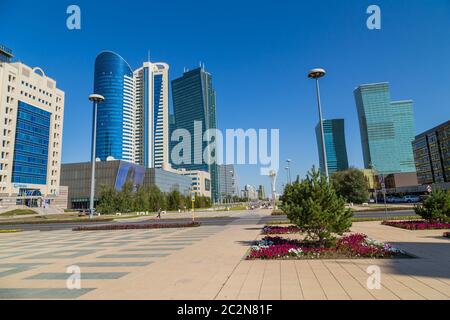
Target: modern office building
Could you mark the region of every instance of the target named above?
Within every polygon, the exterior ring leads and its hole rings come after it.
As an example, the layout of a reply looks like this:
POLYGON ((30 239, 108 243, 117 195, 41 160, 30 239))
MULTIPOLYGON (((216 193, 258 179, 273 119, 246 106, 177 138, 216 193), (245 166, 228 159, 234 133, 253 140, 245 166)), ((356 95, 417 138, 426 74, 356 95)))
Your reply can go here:
MULTIPOLYGON (((332 119, 323 121, 325 145, 328 170, 330 175, 335 172, 348 169, 348 160, 345 135, 344 123, 344 119, 332 119)), ((324 164, 321 133, 320 122, 316 127, 316 134, 319 156, 321 173, 325 173, 325 164, 324 164)))
POLYGON ((263 200, 266 199, 265 190, 264 186, 262 185, 260 185, 258 189, 258 198, 259 200, 263 200))
POLYGON ((163 164, 169 162, 168 85, 168 65, 164 63, 145 62, 142 67, 134 71, 122 57, 114 52, 104 51, 97 56, 95 63, 94 92, 105 97, 105 101, 98 105, 97 126, 96 157, 103 161, 114 159, 127 161, 142 165, 148 168, 161 168, 163 164))
POLYGON ((32 68, 20 62, 11 62, 12 51, 0 45, 0 120, 2 124, 0 135, 0 197, 1 201, 0 206, 13 205, 20 202, 25 205, 38 206, 37 200, 49 204, 59 195, 62 137, 65 93, 58 88, 55 80, 47 76, 41 68, 37 67, 32 68))
POLYGON ((412 100, 392 102, 388 83, 378 83, 362 85, 355 89, 354 94, 358 113, 362 146, 364 159, 365 168, 368 169, 372 167, 378 172, 382 174, 415 172, 415 168, 412 148, 411 143, 414 139, 415 131, 413 108, 413 104, 412 100))
POLYGON ((242 197, 249 200, 250 201, 258 200, 258 192, 254 186, 250 185, 245 185, 243 190, 242 191, 242 197))
POLYGON ((418 135, 413 142, 414 157, 417 170, 417 177, 420 184, 429 184, 450 182, 450 121, 446 121, 438 126, 418 135))
POLYGON ((177 172, 192 179, 192 191, 198 195, 199 196, 201 196, 211 198, 211 177, 209 172, 196 170, 190 171, 184 170, 186 169, 182 169, 177 172))
POLYGON ((237 195, 236 172, 234 166, 235 165, 227 165, 223 164, 225 165, 218 165, 219 175, 219 186, 221 193, 221 198, 232 197, 237 195))
POLYGON ((208 171, 211 175, 212 198, 213 202, 219 202, 221 193, 220 191, 218 167, 217 163, 209 164, 203 158, 203 151, 207 148, 208 142, 203 140, 203 136, 207 130, 217 128, 216 111, 216 94, 212 84, 212 78, 211 74, 205 71, 203 66, 193 70, 184 72, 183 76, 172 81, 172 93, 175 122, 175 128, 187 130, 190 134, 191 138, 191 154, 189 160, 178 163, 172 156, 172 167, 179 169, 208 171), (194 129, 199 123, 201 127, 194 129))
MULTIPOLYGON (((96 162, 95 187, 95 203, 100 193, 102 186, 110 186, 115 188, 115 190, 120 191, 126 182, 131 182, 135 190, 139 186, 156 186, 163 192, 169 192, 176 190, 185 195, 189 195, 190 193, 192 179, 190 177, 156 168, 146 168, 143 166, 126 161, 115 160, 111 161, 100 161, 96 162)), ((91 178, 91 162, 79 163, 63 164, 61 168, 61 182, 64 186, 68 186, 68 207, 74 209, 85 209, 89 207, 90 188, 91 178)))

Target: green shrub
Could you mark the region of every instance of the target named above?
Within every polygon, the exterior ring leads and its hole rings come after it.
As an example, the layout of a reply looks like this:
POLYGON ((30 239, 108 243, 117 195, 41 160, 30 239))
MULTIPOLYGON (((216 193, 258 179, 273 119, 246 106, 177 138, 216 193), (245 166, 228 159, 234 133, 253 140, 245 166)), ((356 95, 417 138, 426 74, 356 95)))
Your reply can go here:
POLYGON ((286 213, 289 220, 307 233, 308 238, 322 242, 333 239, 333 233, 341 235, 351 227, 352 223, 352 210, 346 209, 344 199, 337 195, 332 185, 328 183, 326 178, 314 168, 308 174, 304 180, 299 181, 287 186, 281 198, 283 211, 286 213))
POLYGON ((435 190, 430 196, 426 197, 423 203, 419 205, 415 206, 415 213, 423 218, 423 219, 431 221, 439 221, 443 222, 446 221, 450 221, 450 190, 445 191, 439 190, 435 190))

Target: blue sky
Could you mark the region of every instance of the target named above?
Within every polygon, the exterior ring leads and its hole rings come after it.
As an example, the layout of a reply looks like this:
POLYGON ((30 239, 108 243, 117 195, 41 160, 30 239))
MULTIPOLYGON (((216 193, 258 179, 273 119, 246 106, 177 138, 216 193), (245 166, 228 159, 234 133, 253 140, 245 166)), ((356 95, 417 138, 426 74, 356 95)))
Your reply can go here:
MULTIPOLYGON (((86 99, 93 86, 93 65, 96 54, 103 49, 117 51, 135 68, 141 65, 150 49, 152 61, 163 61, 171 64, 170 77, 174 79, 182 74, 184 67, 194 68, 201 60, 213 75, 217 96, 218 123, 220 128, 280 128, 280 160, 293 159, 292 175, 303 175, 318 159, 314 127, 318 121, 313 82, 305 77, 308 70, 319 65, 329 72, 321 83, 324 117, 329 118, 344 118, 346 122, 347 149, 351 166, 362 167, 362 153, 353 90, 358 84, 390 81, 392 100, 413 99, 417 134, 450 118, 450 2, 446 0, 407 0, 383 1, 379 0, 311 1, 240 0, 214 1, 199 0, 137 1, 25 1, 10 1, 0 1, 0 42, 13 49, 18 59, 31 66, 40 66, 66 93, 63 151, 63 163, 85 161, 89 160, 91 127, 91 106, 86 99), (382 30, 371 31, 366 28, 366 8, 372 4, 380 5, 382 15, 382 30), (81 31, 71 31, 66 28, 66 9, 71 3, 80 6, 82 14, 81 31)), ((237 168, 241 184, 263 184, 269 189, 268 178, 259 176, 259 167, 242 166, 237 168)), ((280 169, 279 186, 286 181, 285 171, 280 169)))

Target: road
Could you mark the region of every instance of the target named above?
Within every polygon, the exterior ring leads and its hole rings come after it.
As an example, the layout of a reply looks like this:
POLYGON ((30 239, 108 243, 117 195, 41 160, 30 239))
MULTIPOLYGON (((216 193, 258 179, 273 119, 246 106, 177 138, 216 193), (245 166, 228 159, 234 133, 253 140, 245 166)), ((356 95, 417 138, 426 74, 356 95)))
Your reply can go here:
MULTIPOLYGON (((135 225, 144 224, 173 223, 189 223, 192 218, 173 218, 169 219, 163 219, 159 220, 151 219, 142 220, 138 221, 134 220, 120 220, 105 222, 94 222, 88 223, 84 222, 52 223, 28 224, 16 224, 0 225, 0 229, 18 229, 26 231, 48 231, 70 229, 81 226, 107 225, 114 224, 131 224, 135 225)), ((259 211, 242 211, 243 216, 217 217, 210 217, 198 218, 195 220, 204 225, 215 226, 223 226, 235 221, 240 224, 246 224, 248 219, 249 219, 259 211)), ((353 214, 355 218, 385 218, 386 216, 385 211, 374 211, 372 212, 361 212, 353 214)), ((415 214, 413 210, 401 210, 399 211, 388 211, 387 217, 410 216, 414 216, 415 214)), ((287 219, 286 215, 282 215, 278 216, 264 216, 258 224, 263 224, 272 221, 282 221, 287 219)))

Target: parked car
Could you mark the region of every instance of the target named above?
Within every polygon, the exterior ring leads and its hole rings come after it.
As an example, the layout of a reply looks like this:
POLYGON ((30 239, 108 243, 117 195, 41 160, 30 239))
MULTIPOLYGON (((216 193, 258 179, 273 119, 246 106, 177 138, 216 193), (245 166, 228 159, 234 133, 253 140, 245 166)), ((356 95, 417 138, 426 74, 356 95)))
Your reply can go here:
POLYGON ((403 202, 410 203, 416 203, 421 202, 421 198, 419 196, 411 195, 407 195, 403 197, 403 202))
POLYGON ((401 203, 403 202, 403 198, 396 197, 392 196, 388 197, 387 197, 386 201, 389 203, 401 203))

